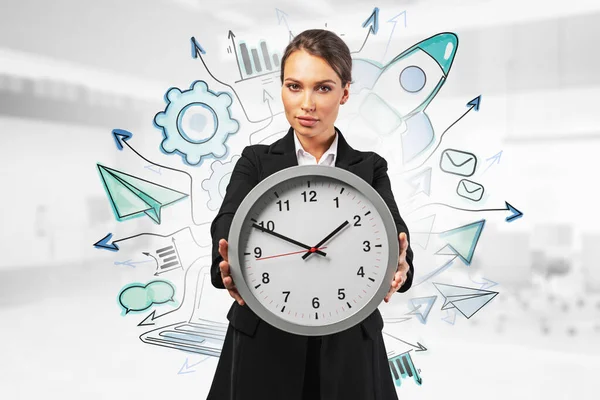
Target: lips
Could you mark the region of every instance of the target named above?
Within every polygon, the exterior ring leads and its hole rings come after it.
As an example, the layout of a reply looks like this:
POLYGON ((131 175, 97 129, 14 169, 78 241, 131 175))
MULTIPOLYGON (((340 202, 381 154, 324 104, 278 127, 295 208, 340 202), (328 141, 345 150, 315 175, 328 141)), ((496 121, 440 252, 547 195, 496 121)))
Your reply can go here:
POLYGON ((311 127, 317 124, 319 120, 313 117, 302 116, 297 118, 300 124, 301 125, 305 127, 311 127))

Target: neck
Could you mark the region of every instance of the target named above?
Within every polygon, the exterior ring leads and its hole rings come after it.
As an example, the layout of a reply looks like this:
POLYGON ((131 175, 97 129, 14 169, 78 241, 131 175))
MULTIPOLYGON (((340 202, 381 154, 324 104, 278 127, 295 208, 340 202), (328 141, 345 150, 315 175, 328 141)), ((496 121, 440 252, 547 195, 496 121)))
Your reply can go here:
POLYGON ((298 135, 294 130, 294 133, 297 137, 304 150, 314 156, 318 162, 322 156, 329 148, 332 144, 335 139, 336 132, 334 127, 331 132, 327 134, 324 133, 320 135, 311 138, 298 135))

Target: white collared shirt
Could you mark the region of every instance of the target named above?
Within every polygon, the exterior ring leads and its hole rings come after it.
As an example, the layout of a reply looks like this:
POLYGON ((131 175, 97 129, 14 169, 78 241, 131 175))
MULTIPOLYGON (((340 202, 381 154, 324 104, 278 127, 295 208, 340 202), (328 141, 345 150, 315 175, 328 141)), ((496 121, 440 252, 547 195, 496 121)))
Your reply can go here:
POLYGON ((338 132, 335 133, 335 138, 328 150, 321 156, 318 163, 316 162, 316 158, 311 154, 309 152, 305 151, 297 136, 296 132, 294 130, 294 135, 296 154, 298 162, 298 165, 316 165, 335 166, 336 156, 337 158, 338 138, 338 132))

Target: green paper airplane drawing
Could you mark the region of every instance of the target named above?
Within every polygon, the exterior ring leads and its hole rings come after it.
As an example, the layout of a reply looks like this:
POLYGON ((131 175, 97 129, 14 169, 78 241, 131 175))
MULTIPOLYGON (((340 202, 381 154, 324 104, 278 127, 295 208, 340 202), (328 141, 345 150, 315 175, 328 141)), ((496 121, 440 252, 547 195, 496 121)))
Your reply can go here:
POLYGON ((457 255, 466 265, 470 265, 478 242, 485 224, 485 220, 481 220, 463 226, 439 233, 439 237, 444 239, 447 244, 435 254, 444 255, 457 255))
POLYGON ((104 187, 111 203, 112 208, 117 220, 121 221, 145 214, 160 225, 161 219, 161 208, 174 203, 188 196, 189 195, 147 180, 127 174, 126 173, 97 164, 104 187))

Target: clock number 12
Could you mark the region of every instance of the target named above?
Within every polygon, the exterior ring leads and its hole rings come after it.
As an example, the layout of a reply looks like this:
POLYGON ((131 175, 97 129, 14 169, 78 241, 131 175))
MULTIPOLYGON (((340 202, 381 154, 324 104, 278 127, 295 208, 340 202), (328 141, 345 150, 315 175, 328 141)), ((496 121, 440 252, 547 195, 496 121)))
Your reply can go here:
MULTIPOLYGON (((309 200, 311 202, 315 202, 317 201, 316 196, 316 192, 314 191, 310 191, 309 194, 311 196, 309 200)), ((304 198, 304 202, 307 202, 307 192, 305 191, 300 194, 302 194, 304 198)))

